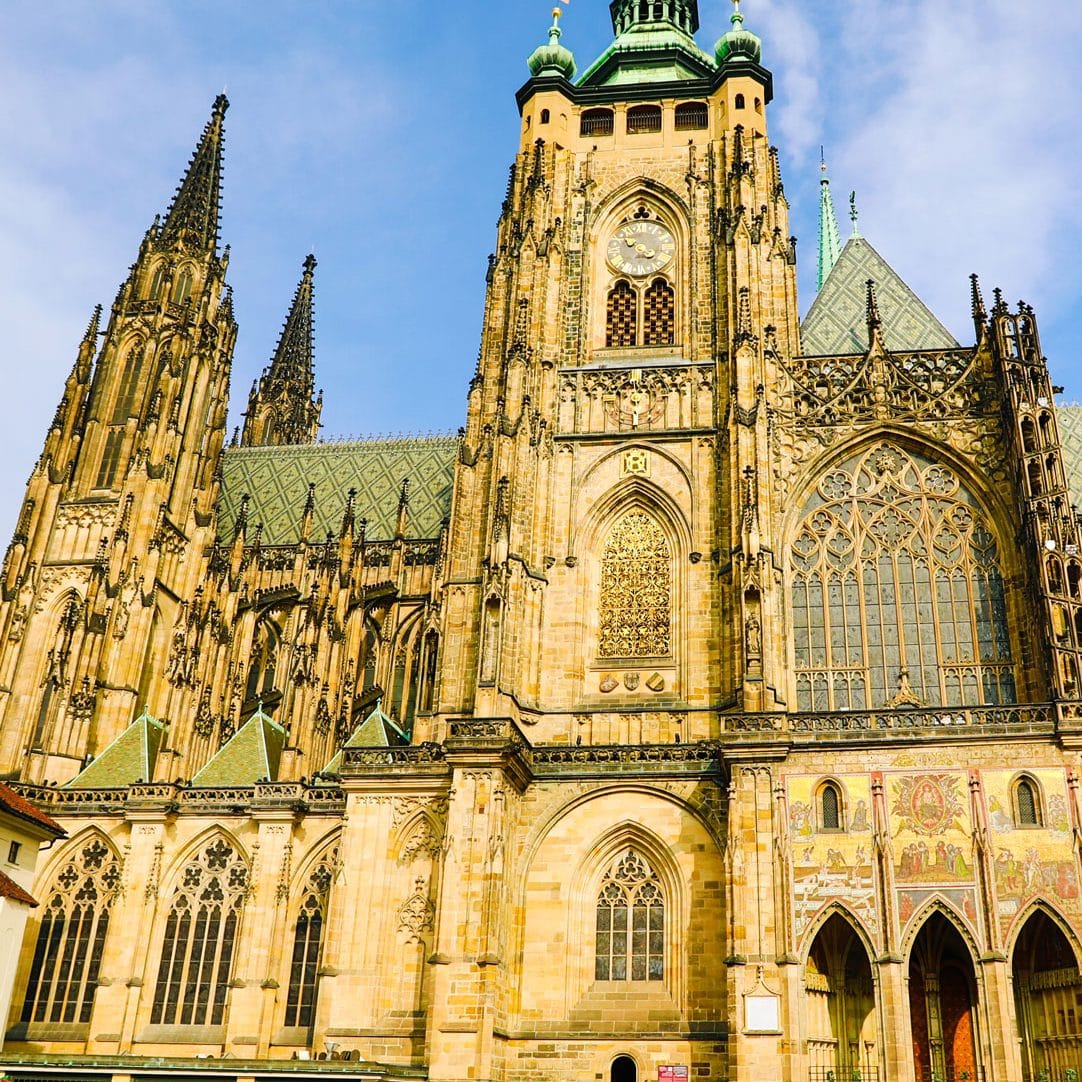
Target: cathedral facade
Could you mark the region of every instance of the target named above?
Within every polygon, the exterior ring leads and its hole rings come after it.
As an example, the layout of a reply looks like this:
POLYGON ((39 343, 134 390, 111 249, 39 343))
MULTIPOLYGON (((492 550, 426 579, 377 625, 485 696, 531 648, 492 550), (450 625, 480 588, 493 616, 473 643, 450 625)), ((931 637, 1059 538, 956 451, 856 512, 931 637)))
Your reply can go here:
POLYGON ((613 44, 580 75, 555 21, 518 96, 522 130, 489 264, 480 355, 459 437, 320 444, 311 329, 316 262, 309 256, 273 359, 250 393, 242 432, 229 441, 226 419, 235 324, 218 224, 225 98, 219 98, 168 212, 151 226, 110 311, 93 313, 31 480, 0 579, 0 774, 68 833, 40 859, 0 1062, 12 1079, 365 1077, 532 1082, 555 1079, 835 1082, 1069 1082, 1082 1070, 1082 689, 1082 533, 1068 488, 1082 473, 1082 414, 1057 406, 1033 311, 972 288, 973 345, 960 345, 857 230, 842 249, 825 179, 820 295, 800 323, 789 210, 768 123, 773 80, 739 11, 712 53, 699 47, 697 0, 612 0, 613 44))

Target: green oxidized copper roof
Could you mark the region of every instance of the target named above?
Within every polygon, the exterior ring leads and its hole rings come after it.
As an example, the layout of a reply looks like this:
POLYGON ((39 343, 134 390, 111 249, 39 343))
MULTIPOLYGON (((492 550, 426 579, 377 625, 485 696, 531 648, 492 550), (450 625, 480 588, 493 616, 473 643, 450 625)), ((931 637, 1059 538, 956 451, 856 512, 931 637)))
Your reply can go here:
POLYGON ((559 26, 560 8, 553 8, 553 22, 549 30, 549 43, 537 48, 528 59, 528 65, 534 77, 545 75, 558 75, 572 80, 576 72, 576 63, 570 50, 560 44, 562 33, 559 26))
POLYGON ((654 82, 669 82, 703 78, 716 70, 713 58, 700 49, 691 35, 670 22, 634 24, 618 35, 601 56, 584 72, 577 85, 582 86, 634 84, 654 82))
POLYGON ((874 281, 887 349, 906 350, 958 348, 959 343, 864 237, 854 236, 849 239, 801 325, 801 349, 804 356, 825 356, 864 353, 868 347, 866 304, 868 279, 874 281))
POLYGON ((1063 451, 1064 462, 1073 503, 1082 507, 1082 406, 1058 407, 1057 412, 1063 451))
MULTIPOLYGON (((391 718, 382 711, 380 703, 375 707, 342 748, 379 747, 388 747, 405 746, 410 742, 407 736, 391 718)), ((340 771, 344 759, 341 749, 324 768, 324 773, 336 774, 340 771)))
POLYGON ((356 516, 367 519, 366 537, 371 540, 389 540, 394 535, 401 482, 410 480, 407 536, 416 540, 439 537, 442 522, 449 515, 454 466, 459 441, 454 435, 264 448, 227 448, 223 458, 223 493, 220 505, 220 533, 229 538, 244 495, 250 495, 248 522, 263 525, 262 544, 270 545, 295 543, 310 483, 315 483, 315 509, 311 540, 322 541, 328 532, 338 537, 349 489, 357 489, 356 516))
POLYGON ((819 229, 819 248, 817 289, 821 290, 828 276, 840 257, 841 248, 838 225, 825 159, 822 165, 819 229))
POLYGON ((140 716, 73 780, 68 783, 67 788, 125 788, 132 784, 154 781, 154 766, 166 729, 165 724, 150 716, 146 709, 140 716))
POLYGON ((260 782, 277 780, 279 764, 286 737, 285 731, 260 708, 192 779, 192 785, 197 787, 250 786, 260 782))

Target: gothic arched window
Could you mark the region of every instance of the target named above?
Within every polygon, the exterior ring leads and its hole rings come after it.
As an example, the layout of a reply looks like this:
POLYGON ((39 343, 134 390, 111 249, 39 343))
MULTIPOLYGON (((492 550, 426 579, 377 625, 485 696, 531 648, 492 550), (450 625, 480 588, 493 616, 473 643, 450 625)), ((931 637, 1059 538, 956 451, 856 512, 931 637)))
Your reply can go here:
POLYGON ((793 622, 798 707, 802 710, 876 709, 909 706, 958 706, 1015 702, 1016 693, 1003 580, 996 541, 983 509, 950 468, 884 441, 846 460, 823 477, 803 512, 791 554, 793 622))
POLYGON ((665 902, 659 880, 649 863, 630 847, 615 861, 603 878, 597 900, 596 921, 595 980, 600 981, 661 981, 664 977, 665 902))
POLYGON ((1040 803, 1037 787, 1031 779, 1024 777, 1016 782, 1014 790, 1015 816, 1016 825, 1022 827, 1035 827, 1041 824, 1040 803))
POLYGON ((248 868, 242 857, 221 837, 209 844, 183 869, 166 922, 151 1018, 152 1024, 175 1025, 219 1025, 223 1024, 226 995, 232 976, 232 963, 242 907, 248 887, 248 868))
POLYGON ((314 1023, 317 992, 317 977, 323 946, 329 894, 334 875, 333 868, 338 856, 336 850, 311 873, 305 888, 305 895, 299 909, 294 929, 294 938, 285 1019, 286 1027, 309 1027, 314 1023))
POLYGON ((835 784, 829 782, 822 786, 820 794, 820 829, 824 831, 838 831, 842 830, 841 801, 839 789, 835 784))
POLYGON ((83 847, 59 872, 46 905, 36 943, 22 1015, 23 1023, 89 1024, 104 946, 109 927, 109 911, 120 884, 120 868, 115 854, 99 837, 83 847))
POLYGON ((675 292, 665 279, 657 277, 644 293, 643 302, 643 344, 647 346, 663 346, 672 345, 675 341, 675 292))
POLYGON ((673 575, 671 550, 663 528, 650 514, 634 510, 621 518, 610 532, 601 557, 598 654, 602 658, 623 659, 664 657, 671 654, 672 600, 673 575))
POLYGON ((637 345, 637 315, 638 299, 635 291, 627 280, 619 280, 609 293, 606 312, 606 347, 632 347, 637 345))

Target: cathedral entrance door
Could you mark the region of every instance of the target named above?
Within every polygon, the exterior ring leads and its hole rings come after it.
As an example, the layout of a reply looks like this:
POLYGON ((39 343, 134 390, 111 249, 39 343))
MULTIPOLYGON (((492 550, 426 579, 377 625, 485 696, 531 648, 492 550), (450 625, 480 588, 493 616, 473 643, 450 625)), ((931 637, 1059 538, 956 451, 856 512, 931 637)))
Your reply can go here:
POLYGON ((1060 927, 1045 912, 1037 911, 1027 920, 1014 949, 1012 969, 1016 1001, 1016 1014, 1022 1057, 1023 1074, 1026 1079, 1062 1082, 1082 1078, 1082 1010, 1078 1007, 1082 994, 1082 978, 1075 953, 1060 927))
POLYGON ((616 1058, 612 1064, 610 1078, 611 1082, 637 1082, 637 1063, 629 1056, 624 1055, 616 1058))
POLYGON ((917 937, 912 950, 909 969, 909 998, 916 1082, 975 1082, 979 1078, 976 1023, 977 988, 972 958, 960 933, 942 913, 935 913, 927 921, 917 937))

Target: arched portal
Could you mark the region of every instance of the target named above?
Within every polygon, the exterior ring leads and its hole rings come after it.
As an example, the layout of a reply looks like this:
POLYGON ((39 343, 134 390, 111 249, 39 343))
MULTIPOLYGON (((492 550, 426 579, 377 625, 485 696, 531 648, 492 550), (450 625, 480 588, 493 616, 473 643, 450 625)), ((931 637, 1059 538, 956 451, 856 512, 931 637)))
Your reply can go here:
POLYGON ((621 1055, 614 1060, 611 1067, 610 1078, 611 1082, 637 1082, 637 1064, 631 1056, 621 1055))
POLYGON ((867 951, 851 925, 841 915, 833 914, 815 937, 805 968, 805 989, 807 1000, 809 1068, 809 1082, 825 1082, 829 1079, 875 1079, 878 1049, 873 976, 867 951))
POLYGON ((1037 910, 1026 922, 1014 949, 1013 970, 1017 1021, 1024 1076, 1033 1079, 1062 1079, 1082 1077, 1082 1009, 1078 1006, 1082 997, 1082 978, 1075 954, 1062 930, 1046 913, 1037 910))
POLYGON ((972 958, 959 931, 942 913, 936 912, 928 919, 912 946, 909 969, 909 999, 916 1082, 954 1082, 978 1078, 977 990, 972 958))

